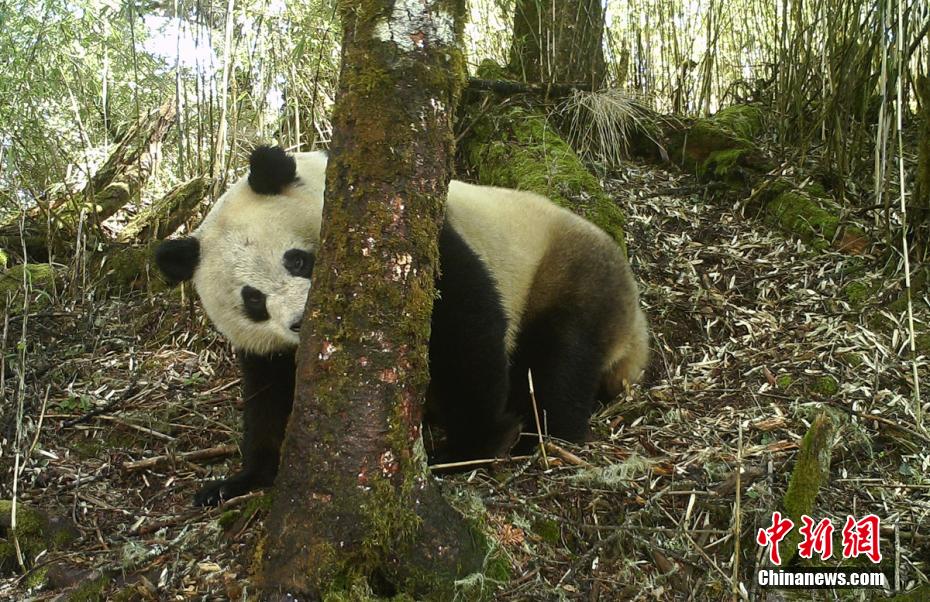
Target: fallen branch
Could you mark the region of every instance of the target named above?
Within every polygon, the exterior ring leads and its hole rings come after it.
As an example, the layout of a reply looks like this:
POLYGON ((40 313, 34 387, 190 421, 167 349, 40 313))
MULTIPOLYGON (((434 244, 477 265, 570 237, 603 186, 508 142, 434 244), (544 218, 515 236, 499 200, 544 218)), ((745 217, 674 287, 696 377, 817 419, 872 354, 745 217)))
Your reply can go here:
POLYGON ((176 459, 192 462, 198 462, 214 460, 225 458, 238 453, 239 449, 238 445, 221 445, 213 447, 179 454, 163 455, 136 461, 124 462, 122 465, 123 470, 131 472, 150 469, 167 464, 176 459))
POLYGON ((526 83, 509 80, 497 80, 477 78, 468 78, 468 88, 472 90, 490 91, 500 94, 513 94, 526 93, 539 95, 560 97, 569 95, 573 91, 592 91, 591 83, 526 83))
POLYGON ((548 440, 544 445, 546 450, 550 453, 568 464, 575 466, 588 466, 589 464, 578 456, 572 453, 558 445, 548 440))
POLYGON ((189 217, 203 199, 211 182, 209 178, 202 176, 196 176, 176 186, 161 198, 132 218, 121 232, 118 238, 119 242, 147 241, 152 238, 163 238, 171 234, 181 226, 189 217))
POLYGON ((70 419, 62 424, 60 428, 69 428, 103 414, 108 412, 135 395, 138 390, 138 378, 135 378, 122 394, 100 407, 93 409, 86 413, 76 418, 70 419))

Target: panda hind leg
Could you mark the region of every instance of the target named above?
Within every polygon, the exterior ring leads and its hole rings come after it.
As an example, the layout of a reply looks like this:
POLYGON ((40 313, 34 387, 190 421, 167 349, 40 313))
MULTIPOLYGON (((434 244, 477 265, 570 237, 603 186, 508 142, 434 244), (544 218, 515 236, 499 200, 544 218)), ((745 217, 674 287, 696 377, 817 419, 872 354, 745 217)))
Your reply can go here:
POLYGON ((439 236, 440 262, 440 275, 436 283, 439 294, 433 308, 429 349, 431 414, 447 435, 445 449, 433 461, 457 461, 494 457, 506 452, 519 432, 520 423, 506 411, 508 390, 508 357, 506 347, 507 320, 495 282, 484 264, 452 227, 446 223, 439 236))
POLYGON ((508 385, 507 357, 503 345, 503 337, 479 337, 465 336, 461 333, 449 333, 435 321, 435 311, 433 333, 430 348, 430 397, 434 416, 446 435, 445 445, 435 461, 448 462, 496 457, 506 453, 519 433, 520 423, 505 410, 508 385))
MULTIPOLYGON (((589 420, 595 406, 600 382, 600 368, 604 360, 604 352, 596 337, 577 320, 559 313, 536 319, 521 338, 518 347, 519 365, 526 365, 532 373, 533 389, 541 427, 546 435, 574 442, 585 442, 590 436, 589 420)), ((535 416, 531 405, 524 409, 524 421, 528 430, 536 431, 535 416)))

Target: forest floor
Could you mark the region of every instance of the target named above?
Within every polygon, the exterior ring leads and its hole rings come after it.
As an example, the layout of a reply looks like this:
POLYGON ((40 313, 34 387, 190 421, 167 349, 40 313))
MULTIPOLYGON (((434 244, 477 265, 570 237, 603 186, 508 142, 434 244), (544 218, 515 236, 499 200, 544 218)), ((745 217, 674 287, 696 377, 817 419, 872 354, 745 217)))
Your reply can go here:
MULTIPOLYGON (((882 293, 858 310, 844 301, 847 285, 870 274, 869 258, 816 252, 743 214, 738 201, 703 194, 696 180, 654 167, 630 164, 607 186, 628 216, 628 245, 654 335, 652 364, 643 383, 596 415, 594 443, 549 447, 547 470, 539 456, 441 478, 451 495, 472 512, 482 513, 511 569, 509 581, 483 583, 493 600, 732 599, 785 599, 786 591, 759 590, 754 578, 767 553, 754 540, 780 506, 801 439, 816 416, 826 411, 835 424, 830 475, 817 498, 814 519, 831 518, 836 529, 834 559, 840 555, 840 531, 847 516, 877 515, 881 520, 882 567, 905 588, 925 583, 930 557, 930 484, 924 476, 930 463, 930 440, 914 425, 911 373, 901 315, 892 314, 882 293), (874 328, 876 315, 896 327, 874 328)), ((208 327, 197 305, 177 292, 150 295, 140 292, 94 302, 90 283, 78 301, 48 300, 7 322, 6 342, 27 332, 28 347, 5 346, 9 363, 28 366, 22 383, 9 375, 3 385, 6 400, 23 399, 27 427, 19 436, 31 444, 15 486, 19 504, 40 510, 61 532, 54 550, 40 554, 29 574, 0 579, 0 599, 63 599, 238 600, 255 591, 249 584, 249 555, 263 517, 262 494, 252 494, 213 511, 191 508, 192 495, 204 479, 221 476, 237 466, 238 380, 231 349, 208 327), (208 459, 183 455, 207 449, 208 459)), ((883 598, 883 590, 845 590, 849 599, 883 598)), ((925 357, 917 365, 925 389, 930 389, 930 371, 925 357)), ((9 422, 1 435, 10 443, 17 434, 9 422)), ((13 459, 0 453, 5 475, 13 459)), ((0 497, 11 498, 12 484, 6 483, 0 497)), ((871 566, 863 557, 844 565, 871 566)))

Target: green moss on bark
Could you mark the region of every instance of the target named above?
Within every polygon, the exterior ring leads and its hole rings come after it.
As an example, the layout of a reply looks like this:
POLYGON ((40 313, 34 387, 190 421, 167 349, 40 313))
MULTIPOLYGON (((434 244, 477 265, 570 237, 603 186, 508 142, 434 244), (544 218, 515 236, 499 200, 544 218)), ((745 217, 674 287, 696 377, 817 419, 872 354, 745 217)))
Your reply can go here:
POLYGON ((178 229, 183 221, 202 200, 210 183, 209 179, 199 176, 177 185, 162 197, 141 211, 127 223, 125 227, 120 233, 119 238, 120 242, 145 241, 157 235, 162 238, 166 237, 178 229))

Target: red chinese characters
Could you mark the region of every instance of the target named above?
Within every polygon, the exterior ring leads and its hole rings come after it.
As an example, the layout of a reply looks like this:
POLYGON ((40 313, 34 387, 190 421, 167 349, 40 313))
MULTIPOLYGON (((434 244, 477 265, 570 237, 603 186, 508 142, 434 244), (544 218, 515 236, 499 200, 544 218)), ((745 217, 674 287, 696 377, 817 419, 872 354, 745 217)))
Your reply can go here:
POLYGON ((772 525, 766 529, 759 529, 756 540, 760 546, 769 546, 769 553, 771 562, 776 565, 780 565, 781 561, 778 545, 787 535, 794 526, 794 522, 787 518, 782 518, 781 513, 776 511, 772 516, 772 525))
POLYGON ((881 563, 882 557, 879 546, 880 519, 874 513, 857 520, 848 515, 842 531, 843 548, 842 552, 843 558, 855 558, 864 554, 874 563, 881 563))
POLYGON ((833 546, 832 537, 834 529, 831 519, 826 518, 822 519, 819 523, 815 523, 814 519, 806 515, 802 515, 801 519, 803 523, 799 531, 804 538, 798 547, 800 557, 807 559, 812 558, 815 551, 824 561, 833 555, 833 546))
MULTIPOLYGON (((844 559, 853 559, 863 555, 876 565, 883 559, 880 550, 880 519, 873 513, 858 520, 848 515, 842 531, 842 555, 844 559)), ((818 521, 806 515, 802 515, 799 530, 802 540, 798 545, 798 553, 801 558, 812 559, 816 553, 823 561, 833 557, 833 543, 834 525, 828 517, 818 521)), ((793 521, 776 511, 772 515, 772 525, 758 530, 756 540, 759 546, 769 546, 769 558, 774 565, 781 565, 779 545, 795 526, 793 521)))

